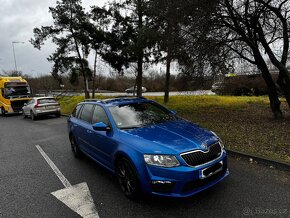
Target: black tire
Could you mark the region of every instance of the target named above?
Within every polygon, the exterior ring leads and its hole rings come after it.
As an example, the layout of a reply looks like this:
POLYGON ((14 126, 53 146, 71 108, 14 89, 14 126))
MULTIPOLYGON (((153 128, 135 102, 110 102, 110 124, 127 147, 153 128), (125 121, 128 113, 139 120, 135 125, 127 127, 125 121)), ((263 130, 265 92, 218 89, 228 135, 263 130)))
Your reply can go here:
POLYGON ((70 136, 70 138, 71 148, 75 158, 80 158, 82 154, 82 153, 77 143, 76 142, 75 138, 72 136, 70 136))
POLYGON ((36 117, 34 113, 33 112, 32 110, 30 113, 31 120, 36 120, 36 117))
POLYGON ((132 200, 136 200, 140 198, 141 197, 141 193, 140 188, 138 177, 135 169, 131 162, 127 159, 123 158, 119 160, 118 161, 116 165, 116 174, 118 181, 119 184, 122 190, 126 197, 132 200))

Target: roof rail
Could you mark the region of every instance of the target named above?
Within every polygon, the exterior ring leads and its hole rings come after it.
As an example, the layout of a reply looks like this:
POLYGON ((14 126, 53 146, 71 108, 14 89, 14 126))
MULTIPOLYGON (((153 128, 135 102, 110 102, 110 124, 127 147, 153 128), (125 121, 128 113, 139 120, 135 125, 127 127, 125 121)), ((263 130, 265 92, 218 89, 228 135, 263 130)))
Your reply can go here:
POLYGON ((120 98, 137 98, 146 99, 146 98, 142 96, 142 97, 133 96, 127 95, 122 95, 118 96, 113 97, 117 99, 120 98))
POLYGON ((86 99, 82 101, 85 102, 98 102, 103 103, 105 102, 99 99, 86 99))
POLYGON ((110 103, 115 102, 121 100, 137 99, 145 99, 146 101, 146 98, 142 97, 127 96, 126 96, 116 96, 118 97, 108 99, 104 99, 103 102, 106 103, 110 103))
POLYGON ((133 98, 139 99, 137 98, 141 99, 145 99, 146 101, 146 98, 144 97, 127 96, 126 96, 115 96, 117 97, 106 99, 101 100, 99 99, 86 99, 82 101, 85 102, 96 102, 104 104, 111 103, 115 101, 121 100, 132 99, 130 98, 134 99, 133 98))

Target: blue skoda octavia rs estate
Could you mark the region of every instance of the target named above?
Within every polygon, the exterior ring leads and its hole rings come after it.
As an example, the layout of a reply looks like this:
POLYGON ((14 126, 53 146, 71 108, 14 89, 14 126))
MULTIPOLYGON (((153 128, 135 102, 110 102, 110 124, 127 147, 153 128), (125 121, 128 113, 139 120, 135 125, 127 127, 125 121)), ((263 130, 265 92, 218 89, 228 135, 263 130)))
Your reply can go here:
POLYGON ((122 190, 127 197, 133 199, 137 198, 143 193, 163 196, 182 197, 190 196, 208 188, 223 180, 229 173, 227 166, 227 155, 222 142, 216 134, 177 116, 175 112, 169 110, 155 102, 144 98, 117 98, 105 100, 86 100, 78 104, 68 120, 68 129, 72 150, 75 156, 86 155, 115 174, 122 190))

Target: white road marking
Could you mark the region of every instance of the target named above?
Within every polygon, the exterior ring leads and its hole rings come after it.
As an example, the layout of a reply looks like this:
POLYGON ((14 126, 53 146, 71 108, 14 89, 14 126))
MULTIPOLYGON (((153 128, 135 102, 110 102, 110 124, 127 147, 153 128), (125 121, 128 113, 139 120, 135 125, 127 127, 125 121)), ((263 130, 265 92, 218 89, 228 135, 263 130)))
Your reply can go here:
POLYGON ((43 150, 39 145, 36 145, 36 147, 40 153, 52 169, 63 184, 66 188, 73 186, 70 183, 61 172, 58 168, 51 160, 46 154, 43 150))
POLYGON ((95 205, 90 193, 87 183, 84 182, 55 192, 50 193, 63 203, 81 216, 87 218, 99 218, 95 205))
POLYGON ((36 147, 40 153, 52 169, 63 184, 66 188, 50 193, 72 210, 77 213, 82 217, 89 218, 99 218, 98 212, 97 211, 93 200, 88 187, 87 183, 82 183, 72 186, 71 184, 65 177, 58 168, 47 155, 39 145, 36 145, 36 147))

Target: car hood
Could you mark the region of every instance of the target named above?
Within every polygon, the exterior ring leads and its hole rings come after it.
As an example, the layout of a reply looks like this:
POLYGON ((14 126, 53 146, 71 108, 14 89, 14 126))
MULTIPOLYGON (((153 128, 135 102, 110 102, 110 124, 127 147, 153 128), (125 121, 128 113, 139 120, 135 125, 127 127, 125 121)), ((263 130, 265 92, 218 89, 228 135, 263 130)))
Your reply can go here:
POLYGON ((197 125, 187 121, 181 119, 177 120, 164 123, 152 125, 146 127, 129 130, 122 130, 121 132, 126 135, 126 139, 138 146, 138 145, 143 147, 143 149, 156 153, 169 152, 173 150, 178 153, 182 153, 188 151, 199 149, 203 150, 207 150, 207 146, 214 143, 218 141, 217 136, 211 132, 197 125))

